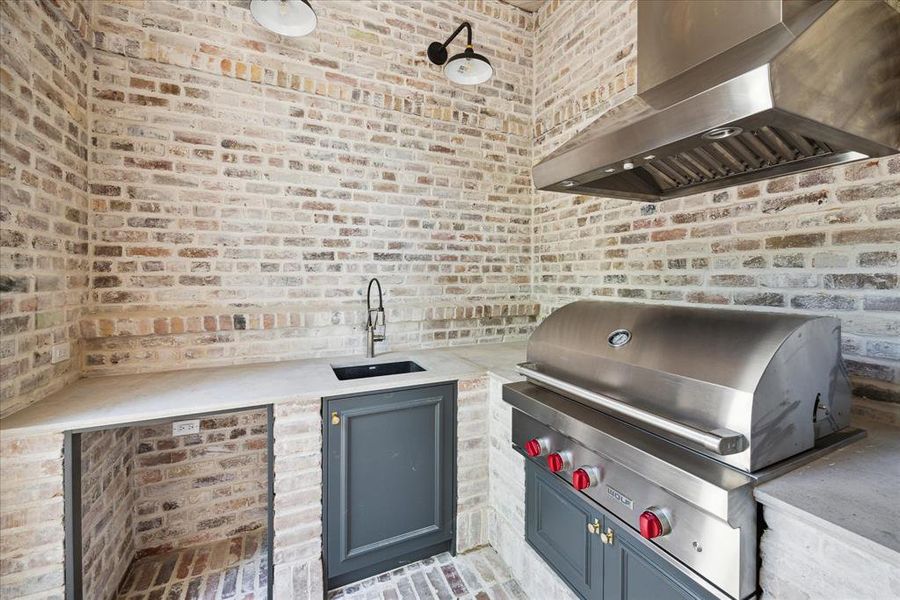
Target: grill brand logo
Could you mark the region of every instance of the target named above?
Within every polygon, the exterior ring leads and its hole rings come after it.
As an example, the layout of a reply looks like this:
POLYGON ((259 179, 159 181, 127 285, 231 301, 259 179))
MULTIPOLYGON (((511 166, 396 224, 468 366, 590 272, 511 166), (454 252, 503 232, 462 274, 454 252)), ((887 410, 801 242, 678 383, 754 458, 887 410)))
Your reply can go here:
POLYGON ((616 500, 631 510, 633 510, 633 501, 629 498, 620 492, 611 487, 607 486, 607 495, 616 500))

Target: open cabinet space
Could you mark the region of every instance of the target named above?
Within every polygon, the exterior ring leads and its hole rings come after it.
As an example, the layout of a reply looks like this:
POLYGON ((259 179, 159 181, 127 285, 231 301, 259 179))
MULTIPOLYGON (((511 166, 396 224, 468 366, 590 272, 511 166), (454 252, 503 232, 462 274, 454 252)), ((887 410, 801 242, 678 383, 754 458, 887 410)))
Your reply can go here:
POLYGON ((88 599, 215 598, 238 596, 246 600, 267 599, 269 586, 270 446, 269 410, 262 407, 248 410, 70 433, 67 458, 72 467, 68 485, 72 500, 70 537, 74 548, 81 548, 70 557, 71 597, 88 599))

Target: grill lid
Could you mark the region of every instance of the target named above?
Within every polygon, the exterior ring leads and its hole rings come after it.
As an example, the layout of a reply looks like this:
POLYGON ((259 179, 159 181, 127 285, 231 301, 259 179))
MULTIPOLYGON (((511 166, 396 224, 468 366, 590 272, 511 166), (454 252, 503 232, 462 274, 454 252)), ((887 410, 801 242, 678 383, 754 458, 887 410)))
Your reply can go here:
POLYGON ((527 362, 520 369, 531 381, 750 473, 813 447, 815 440, 849 425, 850 386, 839 355, 840 322, 834 318, 615 302, 579 301, 558 309, 541 323, 528 342, 527 362))

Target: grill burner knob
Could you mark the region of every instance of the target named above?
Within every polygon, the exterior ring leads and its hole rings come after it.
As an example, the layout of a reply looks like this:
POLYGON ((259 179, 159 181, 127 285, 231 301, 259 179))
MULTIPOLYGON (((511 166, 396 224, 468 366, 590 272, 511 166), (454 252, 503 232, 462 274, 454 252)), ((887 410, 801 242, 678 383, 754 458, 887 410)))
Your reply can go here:
POLYGON ((552 453, 547 456, 547 464, 550 471, 554 473, 557 473, 561 471, 571 469, 571 458, 568 452, 561 452, 559 453, 552 453))
POLYGON ((668 519, 664 511, 657 507, 650 507, 641 514, 639 518, 640 533, 644 538, 649 539, 667 535, 672 530, 668 519))
POLYGON ((583 490, 597 485, 601 479, 599 470, 594 467, 583 466, 575 470, 572 475, 572 485, 578 490, 583 490))
POLYGON ((534 458, 545 455, 549 452, 549 445, 545 439, 538 439, 534 438, 526 442, 525 447, 526 454, 530 457, 534 458))

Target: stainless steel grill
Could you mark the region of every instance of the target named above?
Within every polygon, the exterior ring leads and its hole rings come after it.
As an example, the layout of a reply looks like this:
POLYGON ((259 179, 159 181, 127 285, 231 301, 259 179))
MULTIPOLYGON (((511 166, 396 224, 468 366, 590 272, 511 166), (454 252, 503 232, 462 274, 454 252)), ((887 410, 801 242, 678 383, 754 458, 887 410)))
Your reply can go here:
POLYGON ((600 473, 598 485, 582 492, 637 531, 641 507, 662 506, 671 515, 672 531, 652 541, 654 547, 681 562, 688 570, 733 598, 744 598, 756 591, 757 514, 751 491, 755 485, 862 434, 849 428, 850 387, 840 356, 840 322, 834 318, 609 302, 579 301, 558 309, 539 326, 528 343, 527 361, 518 367, 528 381, 505 385, 503 398, 513 406, 513 444, 522 451, 528 443, 573 457, 558 475, 568 482, 580 465, 600 473), (631 507, 609 499, 623 494, 630 499, 631 507), (718 550, 704 555, 695 551, 698 544, 718 550))

